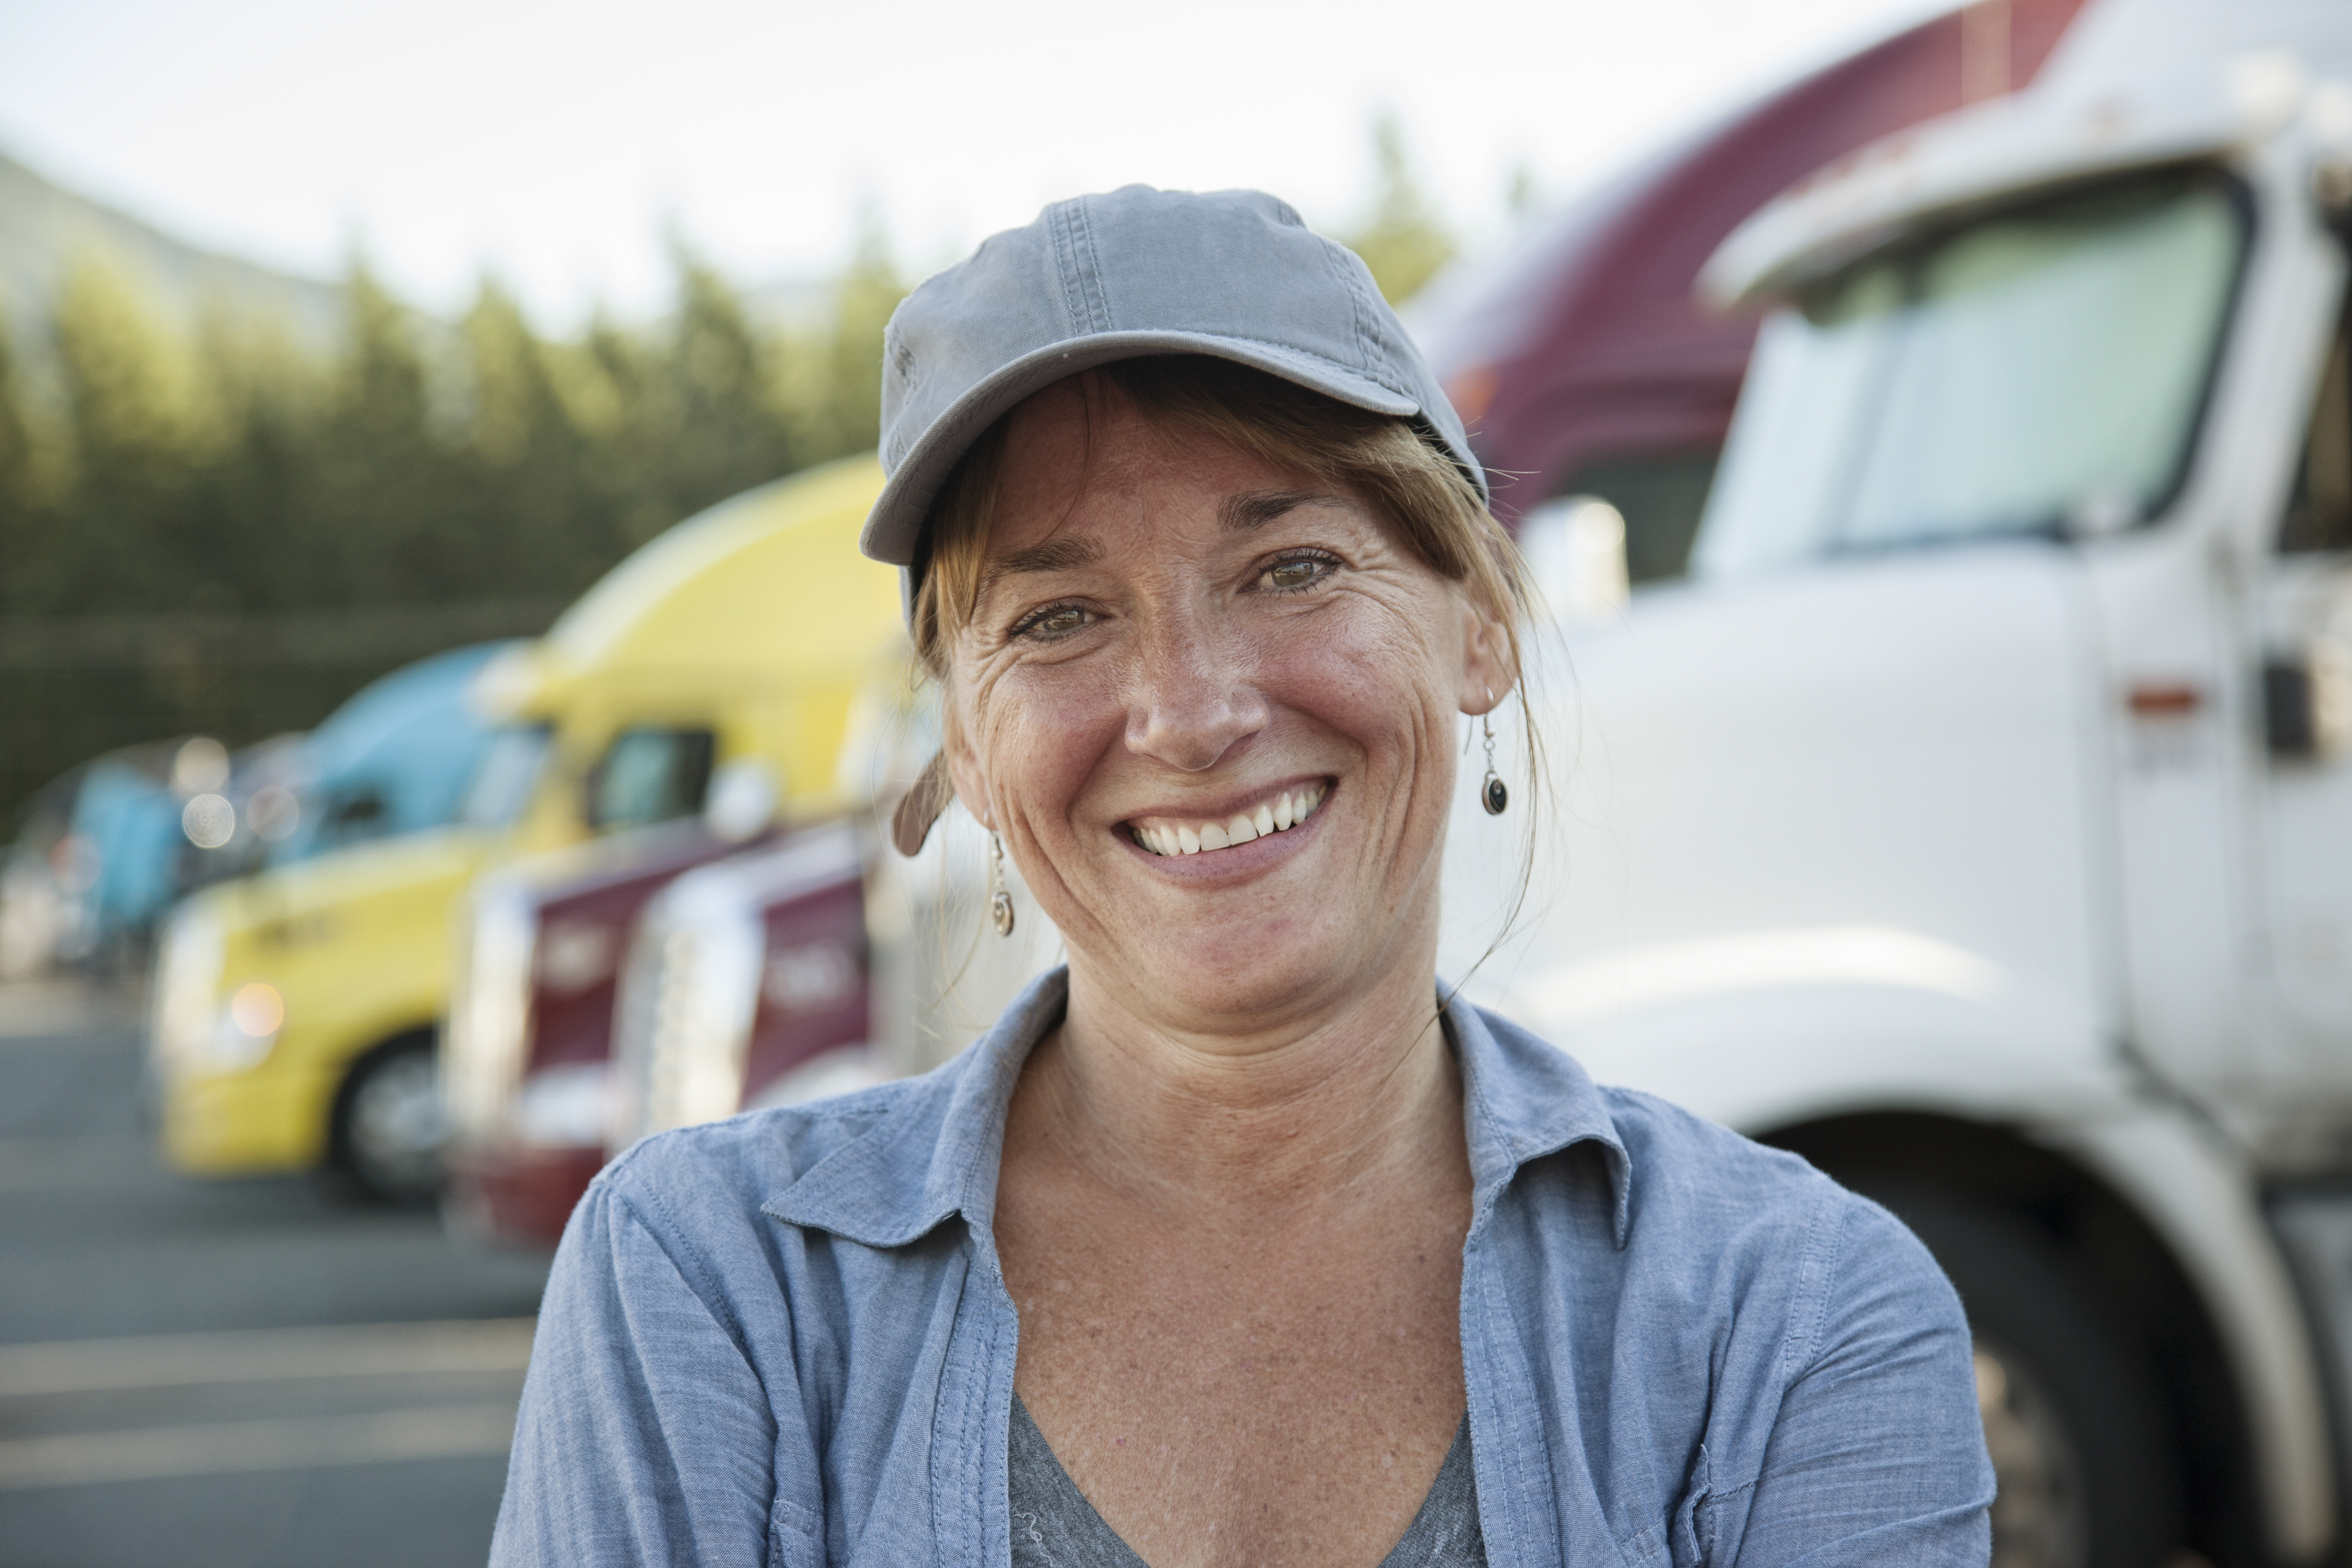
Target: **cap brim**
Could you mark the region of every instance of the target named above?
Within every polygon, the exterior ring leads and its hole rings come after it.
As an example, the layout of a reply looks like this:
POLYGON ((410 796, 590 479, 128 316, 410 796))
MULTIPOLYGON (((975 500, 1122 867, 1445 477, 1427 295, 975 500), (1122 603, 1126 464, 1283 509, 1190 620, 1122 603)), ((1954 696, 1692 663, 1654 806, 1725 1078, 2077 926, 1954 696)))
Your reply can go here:
POLYGON ((1265 342, 1197 332, 1154 331, 1107 333, 1049 346, 1010 363, 966 393, 934 421, 893 470, 864 528, 859 546, 868 558, 904 567, 912 565, 930 505, 956 462, 993 421, 1037 391, 1081 372, 1118 361, 1166 353, 1198 353, 1246 364, 1369 411, 1402 417, 1424 413, 1415 398, 1337 363, 1265 342))

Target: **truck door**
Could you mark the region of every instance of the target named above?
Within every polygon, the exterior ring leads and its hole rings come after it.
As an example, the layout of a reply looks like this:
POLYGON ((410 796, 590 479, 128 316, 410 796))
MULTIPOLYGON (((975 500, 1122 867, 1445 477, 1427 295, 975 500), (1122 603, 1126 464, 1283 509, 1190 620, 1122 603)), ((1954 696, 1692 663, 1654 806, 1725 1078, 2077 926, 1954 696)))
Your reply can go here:
MULTIPOLYGON (((2309 1116, 2284 1120, 2328 1124, 2352 1088, 2352 342, 2346 317, 2338 313, 2310 405, 2310 416, 2261 590, 2261 750, 2265 759, 2260 789, 2259 855, 2263 876, 2257 949, 2270 1014, 2267 1086, 2280 1109, 2302 1107, 2309 1116)), ((2290 1153, 2322 1160, 2341 1151, 2315 1147, 2290 1153)))

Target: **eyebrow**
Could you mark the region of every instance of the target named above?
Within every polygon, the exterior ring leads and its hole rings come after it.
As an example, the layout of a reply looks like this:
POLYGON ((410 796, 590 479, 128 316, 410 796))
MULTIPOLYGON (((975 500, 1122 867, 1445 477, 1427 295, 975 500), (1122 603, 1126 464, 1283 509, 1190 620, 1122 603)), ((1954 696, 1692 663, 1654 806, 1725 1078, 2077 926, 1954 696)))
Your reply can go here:
POLYGON ((1011 551, 991 562, 983 575, 981 589, 983 595, 1000 581, 1009 576, 1069 570, 1094 563, 1101 557, 1101 546, 1096 540, 1080 537, 1050 538, 1036 544, 1011 551))
POLYGON ((1219 505, 1220 526, 1228 533, 1244 533, 1256 530, 1303 506, 1336 506, 1345 504, 1340 497, 1327 493, 1299 490, 1269 490, 1240 493, 1227 498, 1219 505))
MULTIPOLYGON (((980 590, 983 595, 1002 580, 1013 576, 1071 570, 1097 563, 1103 551, 1097 540, 1082 537, 1056 537, 1003 553, 990 563, 983 574, 980 590)), ((1298 490, 1270 490, 1240 493, 1227 498, 1218 506, 1220 527, 1228 533, 1250 532, 1303 506, 1336 506, 1345 504, 1341 497, 1323 492, 1298 490)))

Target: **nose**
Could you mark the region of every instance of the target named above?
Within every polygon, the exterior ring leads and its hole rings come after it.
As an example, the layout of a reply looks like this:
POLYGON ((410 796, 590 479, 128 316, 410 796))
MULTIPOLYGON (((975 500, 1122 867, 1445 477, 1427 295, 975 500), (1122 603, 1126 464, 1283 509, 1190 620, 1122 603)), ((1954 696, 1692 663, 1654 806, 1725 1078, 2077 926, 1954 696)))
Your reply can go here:
POLYGON ((1214 625, 1213 616, 1181 612, 1157 616, 1140 641, 1125 739, 1129 751, 1190 773, 1213 769, 1236 744, 1265 727, 1267 706, 1253 680, 1255 664, 1227 628, 1214 625))

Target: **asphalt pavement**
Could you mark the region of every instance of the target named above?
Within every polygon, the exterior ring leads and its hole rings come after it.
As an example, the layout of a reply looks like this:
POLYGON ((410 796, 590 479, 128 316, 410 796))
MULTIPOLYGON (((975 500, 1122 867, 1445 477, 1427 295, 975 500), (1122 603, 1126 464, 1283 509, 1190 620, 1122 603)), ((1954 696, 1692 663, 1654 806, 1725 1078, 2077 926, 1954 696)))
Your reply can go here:
POLYGON ((195 1183, 157 1163, 140 1103, 141 1037, 129 999, 0 987, 0 1568, 226 1567, 429 1568, 482 1563, 487 1550, 546 1260, 456 1246, 431 1215, 365 1204, 330 1182, 306 1176, 195 1183))

